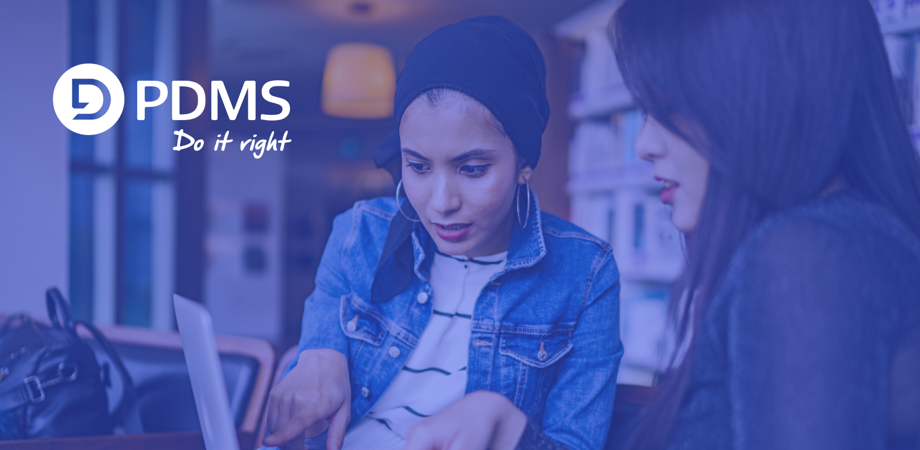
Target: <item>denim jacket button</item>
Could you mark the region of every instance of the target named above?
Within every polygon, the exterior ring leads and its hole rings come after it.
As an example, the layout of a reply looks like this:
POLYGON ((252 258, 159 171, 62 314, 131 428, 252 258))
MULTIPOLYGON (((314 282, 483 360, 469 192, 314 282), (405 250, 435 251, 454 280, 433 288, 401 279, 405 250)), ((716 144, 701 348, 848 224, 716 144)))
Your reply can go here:
POLYGON ((370 396, 370 390, 366 387, 362 387, 361 392, 362 397, 367 398, 371 397, 370 396))
POLYGON ((349 332, 355 332, 357 328, 357 315, 354 320, 348 322, 346 327, 349 332))
POLYGON ((393 346, 389 348, 388 352, 391 357, 395 358, 399 357, 400 353, 401 353, 399 348, 395 346, 393 346))
POLYGON ((429 296, 426 292, 422 291, 417 296, 417 301, 421 304, 425 304, 429 300, 429 296))
POLYGON ((545 349, 545 346, 543 342, 540 343, 540 348, 537 354, 537 359, 542 362, 546 360, 548 358, 548 354, 545 349))

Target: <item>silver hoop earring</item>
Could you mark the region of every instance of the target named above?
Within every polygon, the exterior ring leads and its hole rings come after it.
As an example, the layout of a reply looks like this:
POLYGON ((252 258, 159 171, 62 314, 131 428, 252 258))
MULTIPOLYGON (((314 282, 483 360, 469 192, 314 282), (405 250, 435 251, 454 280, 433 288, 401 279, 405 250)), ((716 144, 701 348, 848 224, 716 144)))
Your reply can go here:
POLYGON ((515 200, 518 223, 521 228, 526 228, 529 219, 530 207, 530 194, 529 181, 525 180, 525 184, 524 186, 527 192, 527 207, 525 215, 523 222, 521 221, 520 210, 520 189, 521 185, 518 185, 516 198, 515 200))
POLYGON ((402 187, 402 180, 400 180, 397 185, 396 192, 396 203, 397 207, 400 212, 406 219, 411 221, 414 222, 420 222, 420 219, 413 219, 406 215, 401 208, 400 203, 399 192, 402 187))

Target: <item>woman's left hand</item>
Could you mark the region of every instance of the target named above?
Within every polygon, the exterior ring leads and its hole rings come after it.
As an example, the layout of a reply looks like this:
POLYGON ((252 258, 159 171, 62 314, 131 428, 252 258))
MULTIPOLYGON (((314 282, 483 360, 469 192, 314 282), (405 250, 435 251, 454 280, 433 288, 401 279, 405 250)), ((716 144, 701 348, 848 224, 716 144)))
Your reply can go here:
POLYGON ((527 416, 502 395, 491 391, 478 391, 469 394, 411 428, 409 432, 405 450, 515 450, 527 424, 527 416))

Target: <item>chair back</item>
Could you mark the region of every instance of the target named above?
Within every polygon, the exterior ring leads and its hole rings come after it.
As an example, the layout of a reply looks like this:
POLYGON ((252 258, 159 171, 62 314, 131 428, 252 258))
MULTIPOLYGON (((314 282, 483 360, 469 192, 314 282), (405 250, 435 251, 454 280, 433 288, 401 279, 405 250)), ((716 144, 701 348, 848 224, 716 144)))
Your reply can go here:
POLYGON ((618 384, 616 388, 614 407, 605 450, 618 450, 625 449, 633 433, 636 429, 642 413, 656 391, 653 387, 618 384))
MULTIPOLYGON (((171 432, 201 430, 179 333, 174 331, 162 331, 122 326, 99 327, 101 332, 109 339, 122 359, 133 381, 137 395, 138 404, 145 433, 171 432)), ((260 417, 267 394, 271 375, 274 365, 274 351, 267 342, 255 339, 226 336, 217 336, 216 340, 228 392, 230 404, 236 427, 245 433, 255 433, 260 421, 260 417)), ((109 404, 113 411, 120 401, 116 394, 121 393, 121 381, 116 372, 110 368, 106 378, 111 384, 109 404)), ((101 366, 109 361, 104 353, 95 345, 93 346, 101 366)))

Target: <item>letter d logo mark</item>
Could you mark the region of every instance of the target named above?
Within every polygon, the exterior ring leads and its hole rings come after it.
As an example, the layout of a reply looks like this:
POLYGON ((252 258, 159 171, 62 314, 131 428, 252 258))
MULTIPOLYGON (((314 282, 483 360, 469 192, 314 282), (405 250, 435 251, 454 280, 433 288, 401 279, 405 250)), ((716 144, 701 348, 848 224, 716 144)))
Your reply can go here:
POLYGON ((56 115, 64 126, 76 133, 84 135, 94 135, 102 133, 112 127, 120 117, 123 111, 125 98, 123 89, 117 77, 108 69, 97 64, 80 64, 66 71, 59 79, 55 86, 53 94, 53 104, 56 115))

